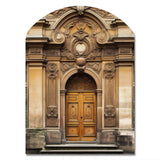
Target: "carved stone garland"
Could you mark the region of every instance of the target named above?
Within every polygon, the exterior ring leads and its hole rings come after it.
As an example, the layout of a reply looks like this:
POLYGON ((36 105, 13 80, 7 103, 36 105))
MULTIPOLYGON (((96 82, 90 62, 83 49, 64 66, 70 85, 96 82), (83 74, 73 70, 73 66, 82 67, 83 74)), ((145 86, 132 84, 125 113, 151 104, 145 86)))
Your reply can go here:
POLYGON ((49 63, 47 66, 48 78, 51 79, 55 79, 57 77, 58 73, 58 68, 57 64, 53 63, 49 63))
POLYGON ((114 77, 115 73, 115 67, 114 63, 106 63, 104 66, 104 72, 103 70, 104 74, 104 77, 108 79, 112 79, 114 77))

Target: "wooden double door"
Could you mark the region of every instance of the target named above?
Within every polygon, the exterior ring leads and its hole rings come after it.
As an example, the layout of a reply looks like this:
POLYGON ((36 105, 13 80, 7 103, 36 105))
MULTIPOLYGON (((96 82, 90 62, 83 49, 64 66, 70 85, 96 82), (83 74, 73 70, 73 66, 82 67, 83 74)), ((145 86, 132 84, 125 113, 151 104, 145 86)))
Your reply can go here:
POLYGON ((66 140, 69 141, 95 141, 96 139, 96 97, 95 93, 92 92, 88 93, 80 92, 82 93, 67 93, 66 98, 66 140))

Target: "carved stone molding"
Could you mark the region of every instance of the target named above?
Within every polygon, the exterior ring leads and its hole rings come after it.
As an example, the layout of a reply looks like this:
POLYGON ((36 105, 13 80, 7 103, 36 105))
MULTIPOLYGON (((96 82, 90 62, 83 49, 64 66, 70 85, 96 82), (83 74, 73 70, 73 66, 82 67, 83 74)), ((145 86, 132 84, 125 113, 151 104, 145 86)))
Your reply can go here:
POLYGON ((29 54, 33 54, 37 55, 38 54, 42 54, 42 48, 37 48, 39 47, 35 48, 29 48, 29 54))
POLYGON ((101 64, 99 63, 90 63, 92 62, 88 63, 88 67, 92 69, 98 73, 100 72, 101 68, 101 64))
POLYGON ((115 107, 112 105, 107 105, 106 107, 105 105, 104 112, 104 117, 105 125, 104 123, 105 127, 108 127, 115 126, 115 122, 116 114, 115 107))
POLYGON ((101 9, 91 7, 90 10, 94 11, 95 12, 100 16, 103 18, 107 18, 107 17, 109 13, 101 9))
POLYGON ((120 54, 131 54, 132 51, 131 48, 120 48, 119 50, 120 54))
POLYGON ((115 73, 115 64, 111 62, 112 63, 106 63, 104 66, 104 72, 103 70, 104 74, 104 77, 108 79, 112 79, 114 77, 115 73))
POLYGON ((105 19, 113 19, 117 18, 117 17, 108 12, 101 9, 96 8, 92 7, 88 9, 93 11, 100 16, 105 19))
POLYGON ((50 118, 58 118, 58 110, 57 106, 51 105, 47 107, 47 117, 50 118))
MULTIPOLYGON (((71 10, 71 7, 65 7, 67 8, 60 9, 53 12, 49 14, 49 18, 59 18, 65 13, 70 10, 71 10)), ((47 18, 48 18, 48 17, 47 16, 47 18)))
POLYGON ((49 63, 48 65, 47 63, 47 67, 48 77, 50 79, 55 79, 57 77, 58 73, 58 68, 57 64, 53 63, 49 63))
POLYGON ((61 63, 61 71, 64 73, 70 69, 74 67, 74 63, 61 63))

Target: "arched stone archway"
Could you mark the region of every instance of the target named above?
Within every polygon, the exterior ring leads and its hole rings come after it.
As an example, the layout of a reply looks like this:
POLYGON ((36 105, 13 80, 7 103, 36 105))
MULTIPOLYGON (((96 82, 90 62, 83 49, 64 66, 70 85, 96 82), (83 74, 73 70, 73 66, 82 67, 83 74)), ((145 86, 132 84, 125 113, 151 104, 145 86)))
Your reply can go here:
MULTIPOLYGON (((97 86, 96 93, 96 111, 97 109, 96 118, 97 123, 96 134, 96 138, 97 143, 100 143, 100 137, 102 126, 102 90, 101 81, 98 76, 93 70, 86 68, 83 73, 87 74, 93 78, 96 83, 96 88, 97 86)), ((63 77, 61 83, 61 90, 60 94, 61 100, 60 107, 61 105, 61 119, 60 123, 62 136, 62 143, 66 143, 66 124, 65 126, 66 120, 66 89, 65 87, 67 82, 73 75, 78 74, 78 72, 77 68, 76 68, 69 70, 63 77)))

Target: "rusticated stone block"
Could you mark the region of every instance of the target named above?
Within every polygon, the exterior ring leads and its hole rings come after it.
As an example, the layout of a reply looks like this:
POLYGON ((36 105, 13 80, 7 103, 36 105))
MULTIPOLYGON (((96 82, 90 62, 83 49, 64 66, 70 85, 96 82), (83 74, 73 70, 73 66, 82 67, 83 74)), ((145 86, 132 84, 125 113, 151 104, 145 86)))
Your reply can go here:
POLYGON ((33 129, 35 130, 27 130, 26 133, 26 149, 39 149, 44 147, 45 143, 45 134, 43 130, 39 130, 33 129))
POLYGON ((60 131, 48 130, 50 131, 46 131, 46 144, 61 144, 61 135, 60 131))
POLYGON ((116 137, 113 132, 102 132, 101 137, 101 143, 106 144, 115 144, 116 142, 116 137))
POLYGON ((120 135, 118 136, 117 137, 117 143, 121 149, 123 149, 125 152, 134 153, 135 147, 133 141, 134 143, 133 138, 131 135, 120 135))

